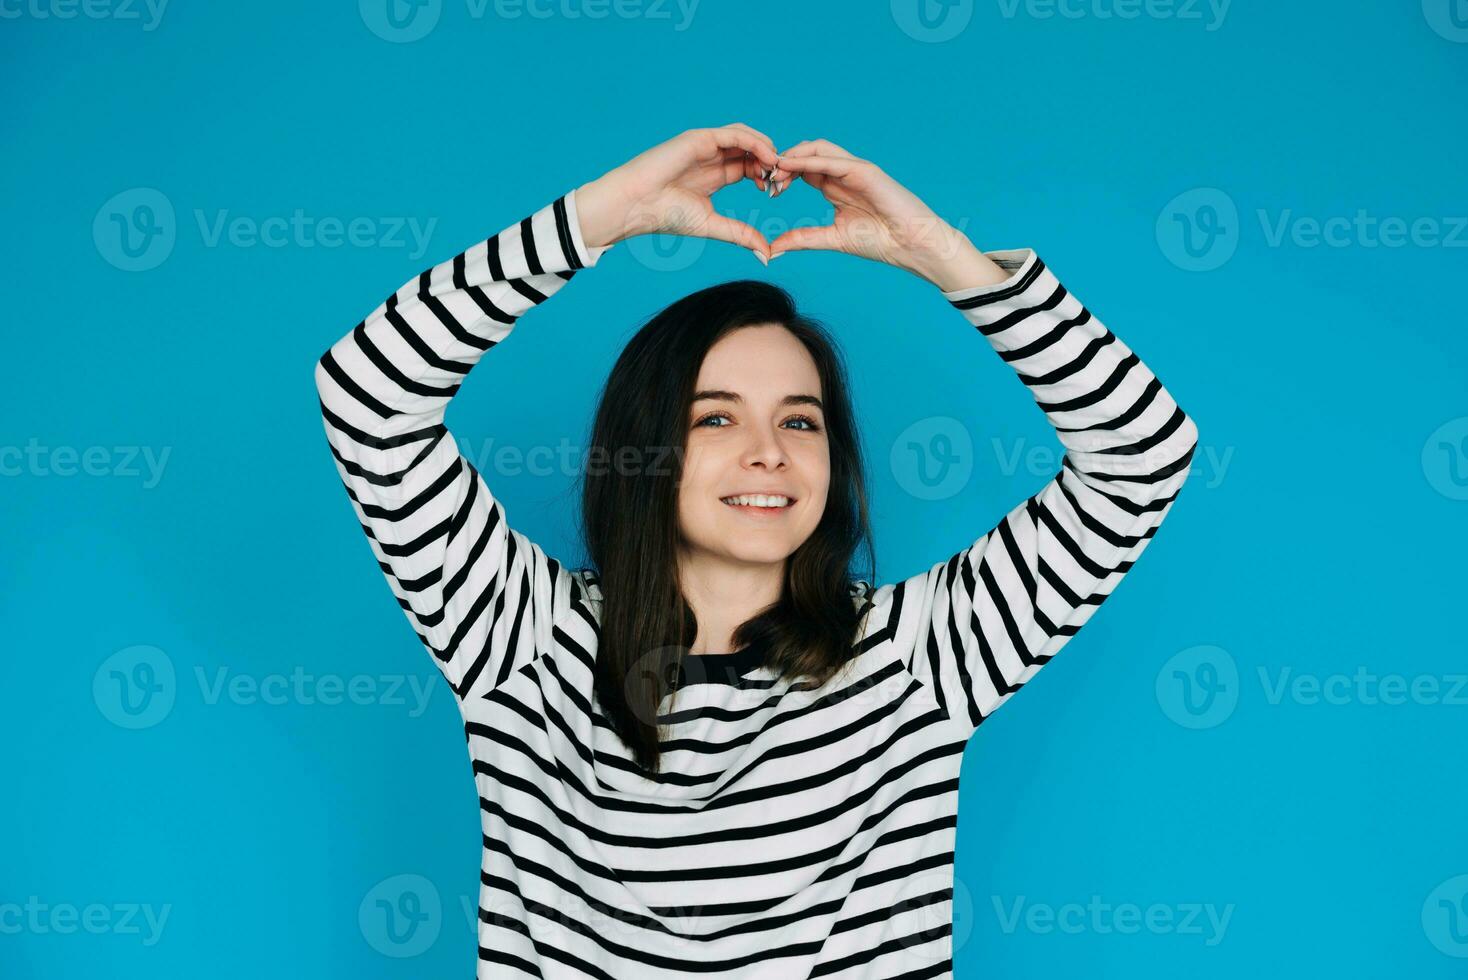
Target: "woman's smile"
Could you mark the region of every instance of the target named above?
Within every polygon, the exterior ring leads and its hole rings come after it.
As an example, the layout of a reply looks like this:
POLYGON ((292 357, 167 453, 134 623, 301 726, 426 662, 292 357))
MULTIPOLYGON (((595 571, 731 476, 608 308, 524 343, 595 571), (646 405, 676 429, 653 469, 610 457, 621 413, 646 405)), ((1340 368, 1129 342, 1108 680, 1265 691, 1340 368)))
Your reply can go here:
POLYGON ((795 499, 790 497, 767 495, 750 495, 721 498, 722 502, 734 510, 752 517, 767 518, 782 515, 794 507, 795 499))

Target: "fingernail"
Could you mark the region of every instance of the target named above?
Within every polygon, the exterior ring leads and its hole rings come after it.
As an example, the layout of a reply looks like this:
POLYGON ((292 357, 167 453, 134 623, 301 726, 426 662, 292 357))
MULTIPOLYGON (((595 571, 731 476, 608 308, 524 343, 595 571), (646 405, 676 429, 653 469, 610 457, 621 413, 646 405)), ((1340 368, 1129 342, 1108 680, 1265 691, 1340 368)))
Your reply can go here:
POLYGON ((761 253, 755 250, 754 253, 758 259, 762 262, 763 265, 768 266, 768 259, 761 253))
MULTIPOLYGON (((771 252, 770 259, 772 260, 786 253, 782 250, 771 252)), ((768 263, 765 264, 768 265, 768 263)))

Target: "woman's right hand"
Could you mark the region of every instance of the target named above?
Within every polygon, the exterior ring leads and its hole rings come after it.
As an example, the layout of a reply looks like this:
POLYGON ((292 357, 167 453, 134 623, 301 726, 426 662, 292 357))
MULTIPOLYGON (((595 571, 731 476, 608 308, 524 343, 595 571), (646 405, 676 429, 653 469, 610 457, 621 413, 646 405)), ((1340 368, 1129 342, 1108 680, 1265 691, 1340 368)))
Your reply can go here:
POLYGON ((719 127, 690 129, 646 151, 576 190, 576 207, 584 242, 590 247, 605 246, 636 235, 661 233, 716 239, 747 247, 767 264, 770 250, 769 242, 754 227, 716 213, 709 197, 717 190, 746 178, 761 182, 765 173, 777 165, 777 152, 770 138, 740 122, 719 127))

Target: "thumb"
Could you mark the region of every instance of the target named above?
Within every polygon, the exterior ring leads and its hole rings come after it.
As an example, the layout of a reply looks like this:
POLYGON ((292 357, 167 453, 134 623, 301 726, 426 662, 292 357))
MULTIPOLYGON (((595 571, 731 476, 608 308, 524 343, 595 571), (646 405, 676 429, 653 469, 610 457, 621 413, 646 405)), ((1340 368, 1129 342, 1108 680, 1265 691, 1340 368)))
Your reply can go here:
POLYGON ((754 252, 767 264, 771 244, 758 231, 748 224, 717 214, 712 214, 707 219, 701 237, 724 241, 744 247, 754 252))
POLYGON ((793 228, 776 238, 770 247, 773 252, 800 250, 821 250, 844 251, 840 238, 834 226, 802 226, 793 228))

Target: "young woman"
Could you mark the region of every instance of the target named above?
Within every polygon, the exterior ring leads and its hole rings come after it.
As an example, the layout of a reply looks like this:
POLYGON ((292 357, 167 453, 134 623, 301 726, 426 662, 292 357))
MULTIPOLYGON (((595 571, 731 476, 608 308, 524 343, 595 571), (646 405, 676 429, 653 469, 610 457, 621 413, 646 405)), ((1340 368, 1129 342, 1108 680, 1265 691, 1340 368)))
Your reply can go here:
POLYGON ((1072 296, 1030 248, 982 253, 879 168, 822 139, 779 153, 763 133, 734 124, 684 131, 409 281, 321 356, 316 372, 326 433, 347 493, 394 595, 459 701, 482 808, 479 977, 736 978, 951 977, 954 848, 960 762, 966 739, 1078 632, 1147 546, 1184 482, 1197 440, 1195 425, 1137 356, 1072 296), (803 247, 838 250, 905 269, 929 281, 1030 389, 1068 451, 1056 478, 964 549, 905 580, 876 587, 849 572, 858 544, 870 542, 857 430, 836 348, 779 287, 746 279, 691 293, 652 318, 623 350, 602 392, 587 459, 581 516, 589 564, 570 570, 517 531, 442 422, 464 376, 531 311, 628 236, 661 232, 725 239, 768 257, 803 247), (832 226, 796 229, 768 244, 753 228, 714 213, 708 195, 743 178, 780 193, 799 176, 836 207, 832 226))

